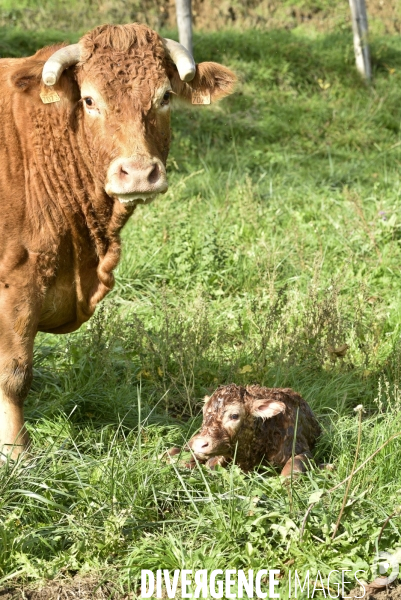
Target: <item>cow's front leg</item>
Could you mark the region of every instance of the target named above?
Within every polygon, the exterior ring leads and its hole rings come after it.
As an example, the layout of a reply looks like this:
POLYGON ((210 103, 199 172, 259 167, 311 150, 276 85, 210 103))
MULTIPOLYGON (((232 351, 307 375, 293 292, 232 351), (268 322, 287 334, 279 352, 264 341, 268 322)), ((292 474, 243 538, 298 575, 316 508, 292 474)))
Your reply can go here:
POLYGON ((29 439, 24 425, 23 406, 24 401, 29 391, 32 379, 32 368, 34 332, 34 318, 28 308, 16 303, 17 311, 12 309, 0 315, 0 458, 4 459, 8 455, 15 459, 27 447, 29 439))
POLYGON ((13 400, 0 389, 0 461, 4 461, 8 455, 12 458, 17 458, 22 451, 28 446, 29 438, 24 425, 23 406, 23 402, 13 400))

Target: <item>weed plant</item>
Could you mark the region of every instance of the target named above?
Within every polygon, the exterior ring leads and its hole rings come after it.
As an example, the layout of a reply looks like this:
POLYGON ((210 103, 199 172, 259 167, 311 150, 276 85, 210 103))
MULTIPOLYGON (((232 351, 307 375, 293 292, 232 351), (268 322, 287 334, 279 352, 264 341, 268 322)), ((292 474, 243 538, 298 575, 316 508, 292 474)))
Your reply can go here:
MULTIPOLYGON (((355 73, 349 32, 310 37, 285 31, 234 33, 225 31, 197 38, 198 60, 218 60, 236 69, 240 79, 236 94, 212 109, 178 110, 173 115, 174 140, 169 165, 170 191, 149 206, 138 208, 124 231, 123 258, 116 275, 117 285, 88 324, 75 334, 59 337, 37 336, 34 381, 25 410, 33 444, 28 462, 6 465, 0 472, 0 579, 2 587, 16 587, 39 580, 93 572, 137 596, 140 569, 280 568, 285 583, 290 568, 327 574, 331 569, 363 569, 368 580, 380 528, 401 501, 399 465, 401 438, 395 439, 355 475, 338 533, 331 539, 344 495, 344 486, 320 495, 348 476, 354 459, 358 428, 354 407, 363 403, 362 440, 357 466, 401 428, 400 374, 401 258, 400 194, 401 46, 399 38, 385 37, 373 39, 374 85, 366 88, 355 73), (227 382, 290 386, 299 391, 314 409, 324 429, 317 448, 317 461, 334 463, 334 472, 315 470, 288 486, 269 468, 245 475, 235 466, 228 470, 185 469, 160 457, 170 445, 183 445, 200 424, 202 396, 227 382), (309 505, 319 499, 305 519, 309 505)), ((9 54, 18 55, 40 44, 43 38, 8 32, 2 43, 9 54)), ((383 531, 379 550, 395 551, 400 544, 400 518, 394 516, 383 531)), ((48 32, 42 43, 59 37, 48 32)))

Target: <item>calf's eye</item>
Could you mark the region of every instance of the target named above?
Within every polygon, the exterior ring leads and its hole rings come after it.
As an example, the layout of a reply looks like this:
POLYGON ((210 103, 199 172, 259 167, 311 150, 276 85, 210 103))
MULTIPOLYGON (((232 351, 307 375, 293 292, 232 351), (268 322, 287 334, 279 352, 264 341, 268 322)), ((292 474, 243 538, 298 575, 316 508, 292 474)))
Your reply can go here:
POLYGON ((95 104, 94 100, 90 97, 86 97, 85 99, 84 97, 84 101, 87 106, 92 108, 96 105, 95 104))
POLYGON ((238 420, 239 418, 239 414, 235 413, 236 414, 231 414, 230 417, 231 420, 238 420))

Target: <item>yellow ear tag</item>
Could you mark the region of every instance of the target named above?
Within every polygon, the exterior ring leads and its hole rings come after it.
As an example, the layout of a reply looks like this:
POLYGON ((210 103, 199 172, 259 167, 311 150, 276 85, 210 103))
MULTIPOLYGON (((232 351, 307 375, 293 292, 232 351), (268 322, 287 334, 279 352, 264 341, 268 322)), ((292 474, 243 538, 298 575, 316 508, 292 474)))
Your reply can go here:
POLYGON ((54 90, 52 86, 49 86, 45 88, 40 92, 40 96, 41 98, 43 103, 46 104, 52 103, 60 101, 60 97, 56 91, 54 90))
POLYGON ((196 90, 192 90, 192 104, 195 105, 209 105, 211 102, 210 93, 209 91, 203 92, 196 90))

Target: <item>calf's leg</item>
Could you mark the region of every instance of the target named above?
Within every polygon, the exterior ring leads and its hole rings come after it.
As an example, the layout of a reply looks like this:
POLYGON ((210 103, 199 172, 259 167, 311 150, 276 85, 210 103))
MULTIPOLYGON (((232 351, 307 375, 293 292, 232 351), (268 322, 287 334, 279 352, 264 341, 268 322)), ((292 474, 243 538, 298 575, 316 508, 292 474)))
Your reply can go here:
POLYGON ((292 462, 292 457, 287 461, 283 468, 281 472, 281 476, 286 477, 291 476, 292 466, 293 463, 293 473, 305 473, 308 469, 311 458, 311 455, 308 453, 302 453, 304 454, 295 455, 292 462))

